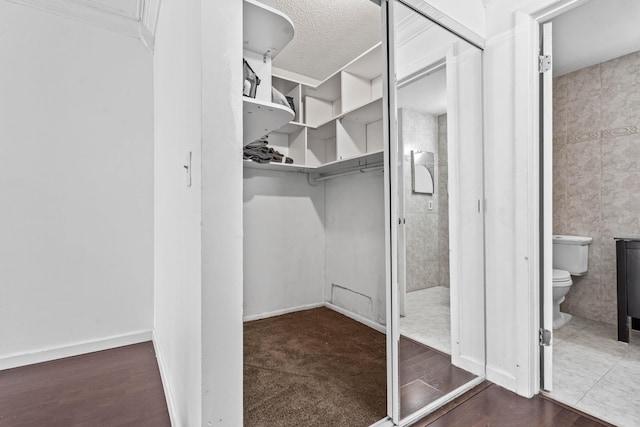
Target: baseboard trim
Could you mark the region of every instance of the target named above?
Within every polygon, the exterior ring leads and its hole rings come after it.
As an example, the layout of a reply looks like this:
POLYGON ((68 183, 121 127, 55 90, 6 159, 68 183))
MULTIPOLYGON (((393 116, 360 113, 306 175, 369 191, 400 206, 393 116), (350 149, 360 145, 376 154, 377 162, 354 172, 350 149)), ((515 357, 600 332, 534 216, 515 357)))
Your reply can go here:
POLYGON ((485 375, 485 365, 478 360, 467 356, 459 356, 455 361, 455 365, 465 370, 474 374, 474 375, 481 376, 485 375))
POLYGON ((358 314, 353 313, 345 309, 325 301, 324 303, 317 303, 304 305, 253 315, 243 317, 243 322, 258 320, 295 312, 308 310, 316 308, 325 307, 344 315, 382 333, 386 333, 386 327, 358 314))
POLYGON ((325 303, 314 303, 278 310, 254 315, 244 316, 242 321, 245 322, 273 317, 285 314, 317 308, 323 307, 325 303))
POLYGON ((387 417, 387 418, 382 419, 375 423, 370 425, 369 427, 395 427, 395 425, 391 419, 392 418, 387 417))
POLYGON ((503 370, 486 365, 486 379, 500 386, 516 393, 517 393, 517 381, 516 377, 508 373, 503 370))
POLYGON ((162 354, 157 343, 158 339, 155 329, 152 333, 152 341, 154 348, 159 370, 164 393, 170 420, 172 426, 179 426, 175 403, 173 396, 173 391, 171 387, 171 383, 169 380, 162 354))
POLYGON ((351 312, 345 309, 325 301, 324 306, 332 310, 344 315, 365 325, 382 333, 386 334, 386 327, 360 315, 351 312))
POLYGON ((148 341, 152 340, 152 330, 146 330, 131 333, 108 337, 96 340, 81 342, 69 345, 44 349, 32 352, 14 354, 0 358, 0 370, 4 370, 39 363, 105 350, 148 341))

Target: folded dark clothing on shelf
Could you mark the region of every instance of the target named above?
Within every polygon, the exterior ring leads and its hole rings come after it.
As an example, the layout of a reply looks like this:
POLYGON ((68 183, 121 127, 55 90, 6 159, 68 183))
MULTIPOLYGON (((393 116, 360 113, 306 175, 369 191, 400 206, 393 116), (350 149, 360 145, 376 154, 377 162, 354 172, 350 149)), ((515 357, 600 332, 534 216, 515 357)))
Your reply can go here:
POLYGON ((244 148, 243 158, 260 163, 267 163, 271 162, 284 163, 293 163, 293 159, 285 156, 267 145, 267 141, 259 140, 246 145, 244 148))

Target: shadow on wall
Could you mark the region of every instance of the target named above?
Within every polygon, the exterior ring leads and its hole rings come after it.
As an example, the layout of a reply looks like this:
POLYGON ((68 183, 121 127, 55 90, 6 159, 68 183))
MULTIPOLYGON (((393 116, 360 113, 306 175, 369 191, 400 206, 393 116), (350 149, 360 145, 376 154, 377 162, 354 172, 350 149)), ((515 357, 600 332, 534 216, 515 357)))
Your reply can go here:
POLYGON ((640 234, 640 194, 637 190, 640 179, 640 82, 637 77, 640 72, 640 51, 554 78, 553 199, 553 234, 570 234, 594 237, 589 250, 589 271, 585 276, 573 278, 574 283, 562 307, 563 311, 597 321, 616 323, 616 261, 614 236, 640 234))

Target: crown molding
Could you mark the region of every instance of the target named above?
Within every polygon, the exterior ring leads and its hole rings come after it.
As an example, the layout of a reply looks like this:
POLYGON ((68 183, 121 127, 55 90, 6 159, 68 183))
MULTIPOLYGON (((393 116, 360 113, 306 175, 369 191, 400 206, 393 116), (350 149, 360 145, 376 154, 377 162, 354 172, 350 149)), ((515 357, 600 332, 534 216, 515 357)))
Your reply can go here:
POLYGON ((101 28, 141 40, 148 49, 153 51, 155 35, 160 7, 161 0, 131 0, 136 6, 134 12, 117 9, 92 0, 6 0, 13 3, 43 11, 101 28))
POLYGON ((434 23, 416 13, 409 13, 397 22, 396 27, 396 42, 398 46, 402 46, 408 43, 414 39, 421 36, 435 26, 434 23))

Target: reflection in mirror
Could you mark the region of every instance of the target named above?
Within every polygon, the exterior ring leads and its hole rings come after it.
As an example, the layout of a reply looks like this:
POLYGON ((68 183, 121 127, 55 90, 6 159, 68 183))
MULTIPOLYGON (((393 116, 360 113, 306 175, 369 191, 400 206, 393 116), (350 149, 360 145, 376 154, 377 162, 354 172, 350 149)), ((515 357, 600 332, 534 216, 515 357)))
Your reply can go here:
POLYGON ((395 67, 397 80, 398 156, 398 217, 400 221, 397 241, 399 336, 398 341, 400 416, 405 418, 427 407, 437 407, 484 376, 484 304, 482 177, 481 50, 439 26, 398 1, 394 8, 395 34, 395 67))

